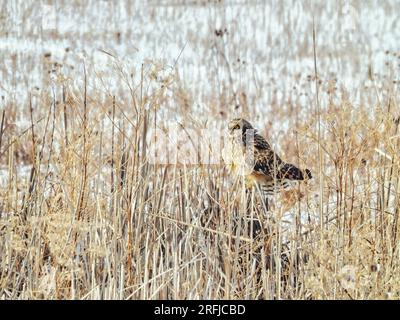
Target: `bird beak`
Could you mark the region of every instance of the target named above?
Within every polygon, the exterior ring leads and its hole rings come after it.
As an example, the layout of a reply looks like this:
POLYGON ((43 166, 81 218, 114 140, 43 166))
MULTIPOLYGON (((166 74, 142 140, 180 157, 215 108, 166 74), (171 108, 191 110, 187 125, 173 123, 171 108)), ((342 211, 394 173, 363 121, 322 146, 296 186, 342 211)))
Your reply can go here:
POLYGON ((228 127, 229 131, 233 131, 234 127, 238 124, 235 122, 230 122, 228 125, 228 127))

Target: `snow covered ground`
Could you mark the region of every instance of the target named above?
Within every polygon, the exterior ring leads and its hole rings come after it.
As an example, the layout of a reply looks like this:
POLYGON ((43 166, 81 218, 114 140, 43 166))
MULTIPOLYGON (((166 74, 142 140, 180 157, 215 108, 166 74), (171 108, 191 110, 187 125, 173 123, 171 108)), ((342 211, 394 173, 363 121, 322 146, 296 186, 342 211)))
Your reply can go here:
POLYGON ((318 66, 320 78, 326 83, 335 79, 354 97, 359 99, 365 85, 369 85, 368 74, 371 70, 383 81, 383 75, 394 79, 398 76, 400 57, 400 29, 398 18, 400 3, 396 1, 325 1, 319 2, 275 1, 104 1, 12 1, 2 0, 2 6, 0 42, 1 66, 0 93, 3 98, 1 109, 10 101, 24 101, 28 94, 37 88, 41 90, 54 84, 54 75, 50 70, 57 69, 66 78, 82 81, 83 63, 89 71, 89 82, 91 86, 116 94, 123 94, 121 83, 113 66, 114 59, 102 51, 112 54, 130 70, 137 83, 140 79, 141 66, 151 60, 162 63, 164 68, 177 70, 183 86, 190 91, 199 111, 208 111, 207 103, 209 95, 217 95, 227 90, 245 92, 254 108, 262 114, 268 112, 268 106, 273 103, 284 104, 291 101, 308 109, 313 88, 307 80, 314 72, 312 31, 314 17, 315 23, 318 66), (393 68, 385 63, 393 63, 393 68))

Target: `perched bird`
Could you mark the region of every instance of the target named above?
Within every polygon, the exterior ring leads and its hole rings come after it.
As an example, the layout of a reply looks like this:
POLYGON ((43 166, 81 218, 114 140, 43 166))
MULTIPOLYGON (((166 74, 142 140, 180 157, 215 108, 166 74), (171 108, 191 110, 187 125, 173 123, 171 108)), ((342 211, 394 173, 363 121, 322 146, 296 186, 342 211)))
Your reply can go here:
POLYGON ((228 125, 229 133, 229 138, 225 147, 223 150, 222 155, 224 161, 230 171, 245 177, 246 185, 248 187, 258 184, 266 195, 270 195, 290 186, 293 181, 305 180, 313 178, 309 169, 302 170, 291 164, 284 162, 273 150, 265 138, 258 134, 251 124, 244 119, 237 118, 230 121, 228 125))

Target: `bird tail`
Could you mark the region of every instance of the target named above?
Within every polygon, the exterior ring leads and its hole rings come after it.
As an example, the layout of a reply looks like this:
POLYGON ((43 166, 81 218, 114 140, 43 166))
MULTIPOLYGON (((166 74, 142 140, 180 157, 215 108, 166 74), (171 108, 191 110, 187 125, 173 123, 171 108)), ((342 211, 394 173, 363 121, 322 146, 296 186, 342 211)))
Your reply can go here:
POLYGON ((312 178, 312 175, 310 170, 308 169, 302 170, 291 164, 286 164, 281 168, 280 173, 281 178, 291 180, 307 180, 312 178))
POLYGON ((264 195, 269 196, 267 195, 272 195, 279 192, 284 190, 288 188, 292 185, 289 180, 285 179, 286 180, 276 181, 271 181, 262 185, 262 190, 264 195))

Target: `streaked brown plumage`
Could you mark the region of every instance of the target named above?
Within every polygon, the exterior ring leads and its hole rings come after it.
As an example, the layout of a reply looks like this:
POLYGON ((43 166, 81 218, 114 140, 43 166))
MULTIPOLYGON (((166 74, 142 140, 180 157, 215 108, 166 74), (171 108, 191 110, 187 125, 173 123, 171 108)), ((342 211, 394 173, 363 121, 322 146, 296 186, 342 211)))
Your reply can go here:
POLYGON ((311 179, 312 177, 310 170, 306 169, 302 170, 291 164, 284 162, 272 149, 268 142, 260 135, 257 132, 249 122, 244 119, 236 118, 229 122, 228 128, 230 133, 230 140, 227 147, 223 150, 223 158, 229 169, 246 177, 246 182, 247 186, 252 186, 256 181, 261 186, 263 191, 267 194, 271 194, 289 186, 292 181, 311 179))

